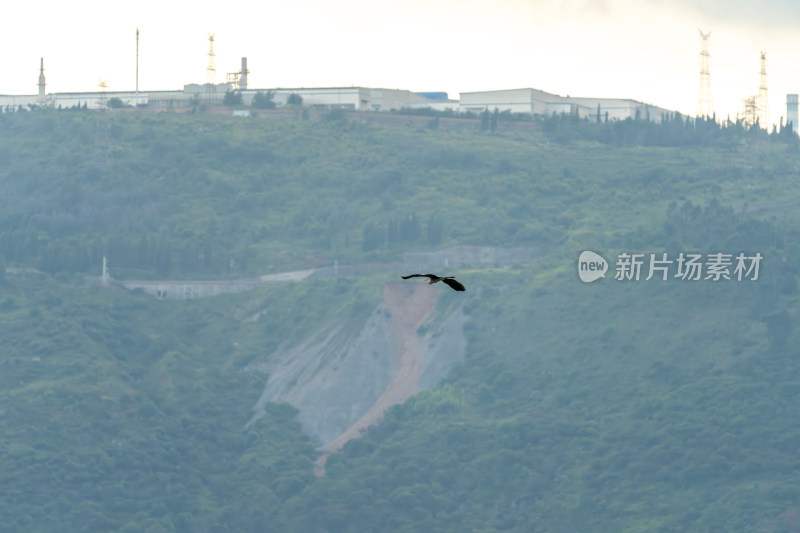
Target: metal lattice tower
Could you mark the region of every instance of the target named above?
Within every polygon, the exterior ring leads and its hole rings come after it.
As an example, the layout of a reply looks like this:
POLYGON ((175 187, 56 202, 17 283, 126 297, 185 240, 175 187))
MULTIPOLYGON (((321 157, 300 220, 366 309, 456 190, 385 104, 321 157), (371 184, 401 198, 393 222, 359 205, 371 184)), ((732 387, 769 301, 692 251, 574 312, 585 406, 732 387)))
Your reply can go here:
POLYGON ((743 122, 748 128, 754 126, 759 119, 758 98, 757 94, 743 99, 744 109, 742 117, 743 122))
POLYGON ((99 102, 99 106, 101 110, 106 110, 108 102, 107 94, 108 84, 106 80, 100 79, 97 86, 101 89, 101 94, 99 102))
POLYGON ((209 42, 208 62, 207 73, 207 82, 212 85, 212 86, 216 84, 215 54, 214 51, 214 40, 215 42, 214 34, 209 34, 208 40, 209 42))
POLYGON ((766 52, 761 52, 761 62, 760 79, 758 101, 758 113, 759 123, 762 128, 769 128, 768 92, 767 85, 766 56, 766 52))
POLYGON ((699 88, 697 106, 697 117, 708 117, 713 115, 710 75, 710 55, 708 47, 708 40, 712 32, 704 33, 700 30, 698 30, 702 39, 702 49, 700 53, 700 73, 699 88))

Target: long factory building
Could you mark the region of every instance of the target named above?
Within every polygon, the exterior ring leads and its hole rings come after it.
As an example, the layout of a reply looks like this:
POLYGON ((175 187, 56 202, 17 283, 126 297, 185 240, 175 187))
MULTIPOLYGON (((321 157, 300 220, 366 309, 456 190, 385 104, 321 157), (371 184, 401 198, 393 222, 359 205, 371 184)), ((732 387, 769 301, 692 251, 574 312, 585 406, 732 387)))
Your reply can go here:
POLYGON ((111 91, 46 93, 43 60, 40 67, 38 95, 0 95, 0 112, 8 112, 38 107, 103 109, 113 98, 116 105, 163 110, 189 109, 201 105, 221 105, 226 91, 240 92, 245 106, 249 106, 258 92, 271 92, 277 107, 286 106, 293 94, 301 97, 303 106, 332 109, 337 108, 362 111, 395 111, 405 108, 429 108, 440 111, 449 110, 456 113, 494 111, 547 116, 559 114, 568 114, 591 120, 624 120, 630 118, 644 119, 658 122, 673 112, 664 108, 630 99, 580 97, 562 96, 531 88, 462 92, 458 100, 452 100, 443 92, 420 93, 401 89, 374 88, 355 86, 347 87, 275 88, 255 89, 247 87, 247 75, 246 58, 242 58, 242 75, 218 84, 188 84, 181 90, 139 91, 111 91))

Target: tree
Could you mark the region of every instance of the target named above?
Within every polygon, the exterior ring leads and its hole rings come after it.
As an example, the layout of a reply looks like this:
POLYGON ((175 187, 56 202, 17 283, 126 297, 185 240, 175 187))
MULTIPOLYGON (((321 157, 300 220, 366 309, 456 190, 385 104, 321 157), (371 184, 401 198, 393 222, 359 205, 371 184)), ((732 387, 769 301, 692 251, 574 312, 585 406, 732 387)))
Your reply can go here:
POLYGON ((290 94, 287 100, 287 105, 302 105, 303 101, 303 99, 301 95, 295 93, 291 93, 293 94, 290 94))
POLYGON ((277 106, 274 101, 274 91, 258 91, 254 96, 251 104, 253 108, 260 109, 273 109, 277 106))
POLYGON ((113 97, 108 100, 107 105, 110 108, 119 108, 126 107, 126 105, 120 98, 116 97, 113 97))
POLYGON ((234 91, 226 91, 223 100, 223 104, 227 106, 233 106, 242 105, 243 101, 241 93, 234 91))
POLYGON ((480 131, 484 132, 488 130, 490 126, 490 115, 488 109, 485 109, 480 116, 481 121, 480 124, 480 131))

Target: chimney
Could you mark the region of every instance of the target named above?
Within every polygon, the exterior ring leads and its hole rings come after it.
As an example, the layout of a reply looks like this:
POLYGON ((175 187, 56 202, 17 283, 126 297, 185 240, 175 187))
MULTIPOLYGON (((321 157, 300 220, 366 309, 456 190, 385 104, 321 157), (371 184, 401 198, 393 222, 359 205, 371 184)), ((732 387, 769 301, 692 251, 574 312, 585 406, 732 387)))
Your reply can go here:
POLYGON ((248 72, 247 67, 247 58, 242 56, 241 61, 241 70, 239 78, 239 90, 243 90, 247 89, 247 76, 248 72))
POLYGON ((798 94, 787 94, 787 99, 786 103, 787 107, 787 117, 786 119, 787 127, 791 122, 794 133, 798 133, 800 129, 800 123, 798 120, 798 94))
POLYGON ((46 99, 45 90, 45 79, 43 63, 43 57, 40 60, 40 71, 38 83, 38 101, 40 104, 44 103, 46 99))

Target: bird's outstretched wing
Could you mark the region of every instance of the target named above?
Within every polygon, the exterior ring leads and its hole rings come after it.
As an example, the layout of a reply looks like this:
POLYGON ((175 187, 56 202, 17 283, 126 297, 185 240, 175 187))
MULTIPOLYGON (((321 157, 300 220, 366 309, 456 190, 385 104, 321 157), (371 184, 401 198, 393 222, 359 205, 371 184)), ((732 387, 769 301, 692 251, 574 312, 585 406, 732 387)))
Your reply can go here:
POLYGON ((405 276, 401 276, 402 279, 407 279, 417 277, 424 277, 433 278, 437 276, 430 274, 413 274, 411 275, 405 276))
POLYGON ((446 284, 456 291, 465 291, 465 289, 464 285, 457 281, 457 280, 449 278, 445 278, 441 281, 446 284))

